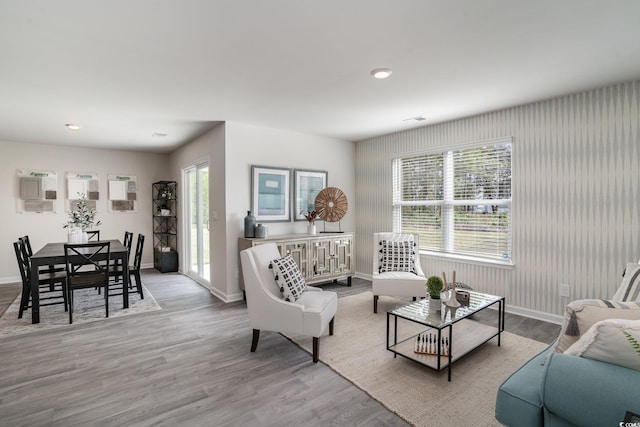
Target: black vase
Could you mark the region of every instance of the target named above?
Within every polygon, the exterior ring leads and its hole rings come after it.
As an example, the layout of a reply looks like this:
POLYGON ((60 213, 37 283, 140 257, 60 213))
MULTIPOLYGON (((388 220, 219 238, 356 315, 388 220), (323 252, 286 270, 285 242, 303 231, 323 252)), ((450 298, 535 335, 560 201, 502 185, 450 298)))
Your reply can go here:
POLYGON ((247 211, 247 215, 244 219, 244 237, 247 238, 251 238, 255 237, 255 234, 256 218, 252 215, 251 211, 247 211))

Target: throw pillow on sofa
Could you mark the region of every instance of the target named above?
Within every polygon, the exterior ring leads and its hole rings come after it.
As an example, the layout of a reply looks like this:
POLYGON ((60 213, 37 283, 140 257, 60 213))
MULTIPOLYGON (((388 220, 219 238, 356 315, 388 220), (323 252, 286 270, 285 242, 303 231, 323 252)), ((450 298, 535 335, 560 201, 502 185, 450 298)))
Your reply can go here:
POLYGON ((555 347, 554 351, 560 353, 564 352, 580 338, 581 334, 585 333, 598 321, 610 319, 617 319, 640 320, 640 302, 620 302, 607 300, 585 299, 570 302, 566 307, 564 320, 560 335, 555 347))
POLYGON ((640 371, 640 320, 609 319, 597 322, 575 343, 564 353, 602 361, 640 371))
POLYGON ((612 300, 617 301, 640 301, 640 264, 628 263, 625 270, 622 283, 620 287, 613 296, 612 300))

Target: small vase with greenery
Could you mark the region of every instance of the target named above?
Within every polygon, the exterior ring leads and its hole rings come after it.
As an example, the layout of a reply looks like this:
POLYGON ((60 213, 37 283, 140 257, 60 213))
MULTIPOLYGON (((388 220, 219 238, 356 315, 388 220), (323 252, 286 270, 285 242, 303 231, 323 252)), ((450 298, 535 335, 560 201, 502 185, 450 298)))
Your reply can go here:
POLYGON ((444 283, 442 279, 438 276, 430 276, 427 280, 426 285, 426 289, 430 297, 430 307, 436 311, 440 311, 441 305, 441 293, 444 287, 444 283))
MULTIPOLYGON (((79 198, 72 202, 72 210, 68 213, 69 220, 63 224, 63 228, 69 229, 69 241, 73 240, 70 235, 80 233, 84 234, 89 229, 101 225, 101 221, 96 219, 96 210, 88 206, 86 195, 84 194, 79 194, 79 198)), ((86 238, 81 238, 82 242, 86 242, 86 238)), ((78 240, 76 237, 74 240, 78 240)))
POLYGON ((310 211, 305 214, 304 213, 305 218, 308 222, 308 234, 312 235, 316 235, 316 230, 315 221, 317 218, 317 213, 314 209, 314 211, 310 211))

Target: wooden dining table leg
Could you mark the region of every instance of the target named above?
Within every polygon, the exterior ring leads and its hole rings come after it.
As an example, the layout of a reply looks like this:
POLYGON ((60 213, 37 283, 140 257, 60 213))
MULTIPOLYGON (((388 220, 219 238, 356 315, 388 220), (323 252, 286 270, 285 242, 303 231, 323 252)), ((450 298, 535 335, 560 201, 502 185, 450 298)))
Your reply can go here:
POLYGON ((39 309, 39 267, 40 266, 33 262, 31 264, 31 271, 30 275, 31 283, 31 302, 32 320, 32 324, 36 324, 40 322, 39 309))
POLYGON ((125 309, 129 308, 129 288, 130 278, 128 260, 128 254, 125 253, 122 257, 122 261, 123 269, 122 267, 123 277, 123 308, 125 309))

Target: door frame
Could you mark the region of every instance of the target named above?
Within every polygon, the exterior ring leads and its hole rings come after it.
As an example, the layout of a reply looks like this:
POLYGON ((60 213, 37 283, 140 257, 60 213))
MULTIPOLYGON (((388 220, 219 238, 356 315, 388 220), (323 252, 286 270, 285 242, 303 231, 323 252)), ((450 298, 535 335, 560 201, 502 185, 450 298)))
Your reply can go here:
MULTIPOLYGON (((198 170, 204 167, 208 168, 210 174, 210 162, 208 158, 202 158, 182 168, 182 189, 183 193, 182 214, 183 221, 182 222, 184 232, 182 240, 183 251, 183 273, 197 282, 208 288, 211 286, 210 281, 198 274, 193 274, 191 270, 191 220, 190 216, 191 200, 191 196, 188 179, 188 175, 192 170, 195 175, 197 181, 198 170)), ((203 233, 209 233, 209 243, 210 241, 210 230, 203 229, 203 233)), ((211 268, 211 261, 209 258, 209 268, 211 268)), ((208 276, 211 277, 211 271, 208 276)))

